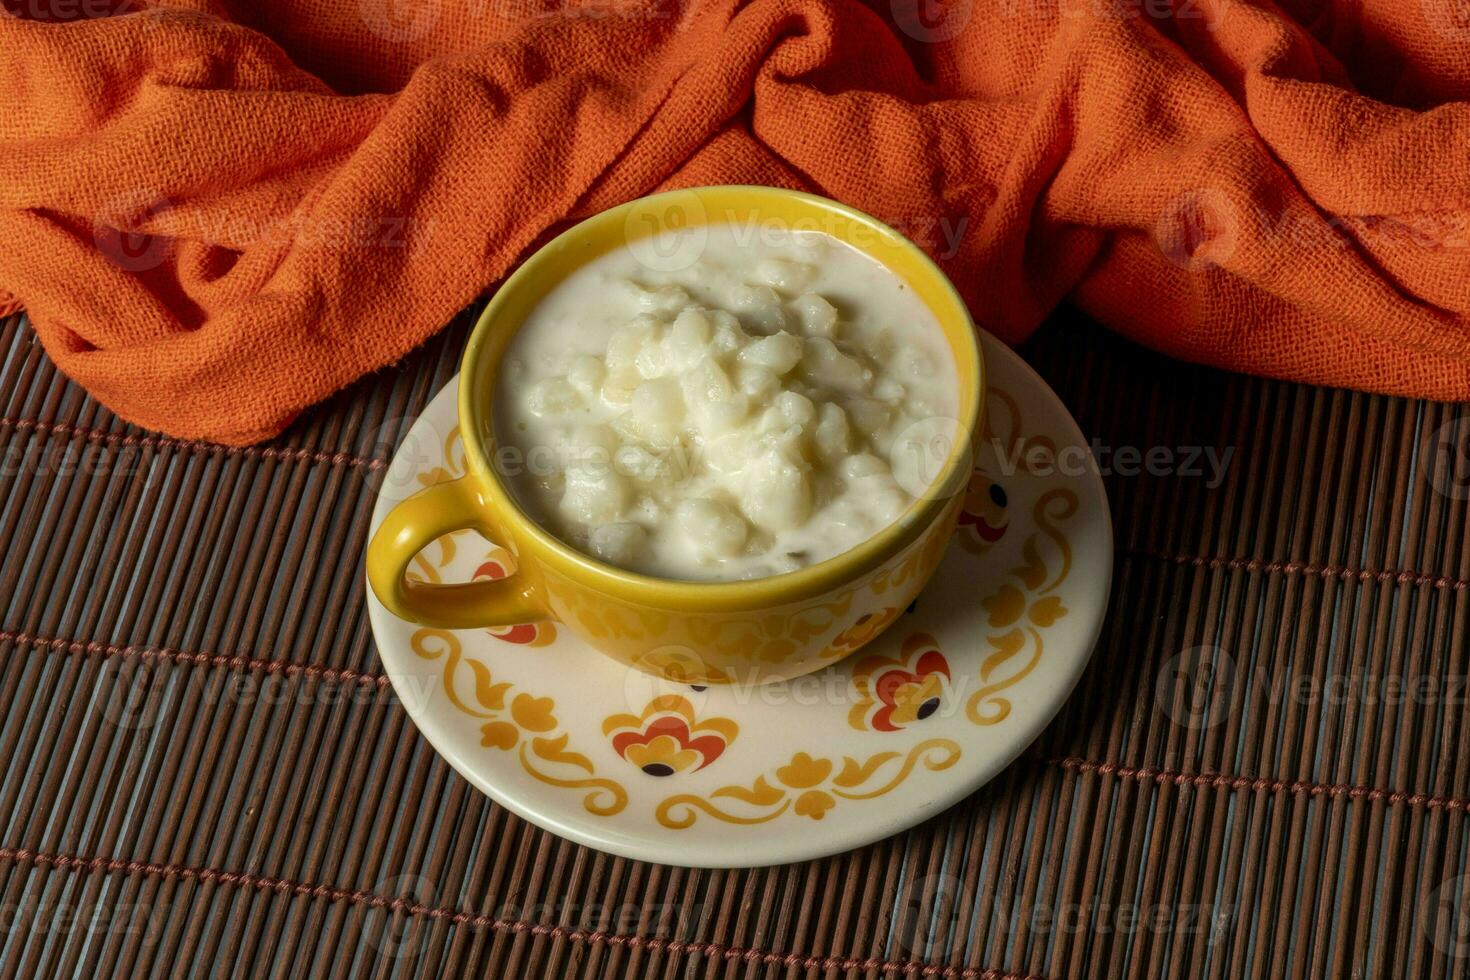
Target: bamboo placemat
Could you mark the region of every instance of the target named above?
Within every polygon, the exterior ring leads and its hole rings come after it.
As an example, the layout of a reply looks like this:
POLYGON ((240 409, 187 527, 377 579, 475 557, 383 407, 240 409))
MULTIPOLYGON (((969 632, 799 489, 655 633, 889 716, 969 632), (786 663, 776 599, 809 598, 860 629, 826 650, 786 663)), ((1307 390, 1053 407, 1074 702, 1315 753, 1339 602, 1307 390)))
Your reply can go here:
POLYGON ((1089 673, 1061 715, 1019 763, 949 813, 892 840, 820 862, 748 871, 690 871, 610 858, 537 831, 470 788, 416 734, 382 675, 363 610, 361 559, 370 509, 392 447, 453 369, 466 318, 400 366, 360 382, 268 446, 231 450, 151 435, 122 424, 58 375, 20 318, 0 322, 0 554, 0 759, 0 939, 3 976, 824 977, 1465 976, 1470 959, 1465 811, 1470 794, 1470 732, 1465 710, 1470 410, 1244 378, 1168 362, 1064 314, 1024 349, 1105 453, 1118 548, 1109 620, 1089 673), (1230 457, 1217 486, 1204 457, 1186 458, 1207 448, 1230 457))

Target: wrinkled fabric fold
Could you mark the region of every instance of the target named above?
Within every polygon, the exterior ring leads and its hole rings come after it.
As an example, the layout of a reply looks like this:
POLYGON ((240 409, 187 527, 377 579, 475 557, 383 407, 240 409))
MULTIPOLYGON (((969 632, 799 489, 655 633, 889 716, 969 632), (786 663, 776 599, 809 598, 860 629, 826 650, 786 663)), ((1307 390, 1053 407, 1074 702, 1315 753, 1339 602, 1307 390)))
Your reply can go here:
POLYGON ((958 285, 979 325, 1016 344, 1066 299, 1125 336, 1180 358, 1274 377, 1445 400, 1470 398, 1470 192, 1463 163, 1470 152, 1470 25, 1436 0, 874 0, 814 0, 450 3, 446 0, 206 0, 62 23, 0 13, 0 312, 23 307, 57 365, 125 419, 178 436, 244 444, 274 435, 304 408, 419 345, 564 224, 655 189, 718 183, 772 183, 823 193, 881 217, 925 247, 958 285))

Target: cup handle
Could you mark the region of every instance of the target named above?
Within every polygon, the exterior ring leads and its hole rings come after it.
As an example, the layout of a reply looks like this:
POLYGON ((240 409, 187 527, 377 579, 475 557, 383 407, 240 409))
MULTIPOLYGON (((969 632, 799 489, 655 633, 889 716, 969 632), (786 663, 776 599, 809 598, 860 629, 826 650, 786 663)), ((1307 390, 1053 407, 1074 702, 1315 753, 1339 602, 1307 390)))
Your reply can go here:
POLYGON ((369 543, 366 559, 368 578, 372 589, 384 606, 400 618, 432 627, 458 629, 514 625, 548 619, 549 613, 536 588, 519 572, 500 580, 447 584, 412 582, 405 575, 409 564, 423 547, 450 531, 473 528, 491 539, 495 533, 484 517, 486 511, 477 481, 469 475, 450 481, 436 484, 401 501, 391 510, 369 543))

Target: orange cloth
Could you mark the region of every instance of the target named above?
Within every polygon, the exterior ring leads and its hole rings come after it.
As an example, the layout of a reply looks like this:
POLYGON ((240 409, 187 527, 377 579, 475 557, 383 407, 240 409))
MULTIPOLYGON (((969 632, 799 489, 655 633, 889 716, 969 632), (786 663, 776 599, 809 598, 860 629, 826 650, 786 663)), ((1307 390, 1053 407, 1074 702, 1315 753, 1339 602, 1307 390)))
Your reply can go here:
POLYGON ((25 308, 58 365, 126 419, 174 434, 240 443, 271 436, 303 408, 412 349, 503 275, 551 228, 661 187, 731 182, 783 183, 831 195, 891 222, 932 251, 966 295, 979 324, 1018 342, 1065 296, 1126 335, 1179 357, 1278 377, 1446 399, 1470 397, 1470 191, 1465 182, 1470 139, 1470 18, 1456 19, 1454 0, 876 0, 639 0, 196 0, 196 10, 155 10, 67 23, 42 23, 26 12, 48 0, 0 0, 24 16, 0 16, 0 289, 0 304, 25 308))

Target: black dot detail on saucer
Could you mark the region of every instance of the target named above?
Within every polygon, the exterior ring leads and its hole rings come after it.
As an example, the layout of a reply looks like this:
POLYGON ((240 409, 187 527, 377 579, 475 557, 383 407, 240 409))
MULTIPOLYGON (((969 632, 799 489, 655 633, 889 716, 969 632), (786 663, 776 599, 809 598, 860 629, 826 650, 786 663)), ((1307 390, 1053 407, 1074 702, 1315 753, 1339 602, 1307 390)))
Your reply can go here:
POLYGON ((992 483, 989 490, 989 495, 993 503, 1002 508, 1007 506, 1008 502, 1007 494, 999 484, 992 483))
POLYGON ((920 705, 916 712, 917 719, 921 720, 926 719, 934 714, 938 709, 940 705, 940 699, 936 697, 927 700, 920 705))
POLYGON ((702 685, 690 684, 691 689, 697 692, 702 692, 707 689, 707 685, 702 685))
POLYGON ((642 767, 642 771, 649 775, 657 777, 666 777, 672 775, 675 770, 670 766, 663 763, 650 763, 642 767))

